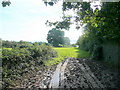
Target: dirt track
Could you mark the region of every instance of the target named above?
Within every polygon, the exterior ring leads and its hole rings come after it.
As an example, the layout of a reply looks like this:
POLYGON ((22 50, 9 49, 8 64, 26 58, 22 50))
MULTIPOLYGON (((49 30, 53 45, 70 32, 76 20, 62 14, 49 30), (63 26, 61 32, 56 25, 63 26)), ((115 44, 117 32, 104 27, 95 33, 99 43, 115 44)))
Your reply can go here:
POLYGON ((120 88, 119 84, 120 82, 120 75, 116 72, 111 71, 101 64, 101 63, 93 61, 86 59, 82 59, 70 58, 69 63, 68 61, 67 67, 65 71, 65 75, 66 79, 65 78, 64 88, 120 88))
POLYGON ((54 85, 55 87, 52 88, 120 88, 119 84, 120 82, 120 74, 118 72, 112 71, 104 66, 100 63, 92 60, 84 59, 70 58, 68 58, 64 60, 58 68, 57 67, 56 65, 54 66, 41 69, 35 76, 30 78, 26 80, 23 80, 23 82, 20 87, 19 85, 18 87, 27 88, 51 88, 50 84, 53 83, 53 87, 54 85), (60 83, 56 84, 56 75, 58 75, 57 78, 60 81, 58 82, 60 83), (57 71, 55 70, 60 71, 56 74, 55 72, 57 71), (54 84, 58 85, 56 87, 54 84), (68 60, 67 62, 66 64, 66 60, 68 60))

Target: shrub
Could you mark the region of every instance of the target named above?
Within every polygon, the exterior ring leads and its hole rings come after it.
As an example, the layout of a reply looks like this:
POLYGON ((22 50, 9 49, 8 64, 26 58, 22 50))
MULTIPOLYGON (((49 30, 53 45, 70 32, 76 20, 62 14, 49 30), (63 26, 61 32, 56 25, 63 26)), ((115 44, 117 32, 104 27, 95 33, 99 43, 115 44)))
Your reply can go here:
POLYGON ((56 56, 56 52, 52 49, 53 48, 49 46, 42 44, 44 45, 37 45, 31 46, 20 48, 18 47, 9 49, 5 48, 2 49, 2 63, 3 71, 2 75, 3 81, 3 87, 7 87, 14 86, 15 84, 14 79, 20 78, 22 75, 29 72, 29 70, 32 70, 38 67, 43 64, 43 61, 46 60, 50 59, 56 56), (31 69, 29 68, 33 67, 33 69, 31 69))
POLYGON ((103 54, 102 50, 102 46, 100 45, 95 45, 92 53, 92 58, 97 60, 101 60, 103 55, 102 52, 103 54))

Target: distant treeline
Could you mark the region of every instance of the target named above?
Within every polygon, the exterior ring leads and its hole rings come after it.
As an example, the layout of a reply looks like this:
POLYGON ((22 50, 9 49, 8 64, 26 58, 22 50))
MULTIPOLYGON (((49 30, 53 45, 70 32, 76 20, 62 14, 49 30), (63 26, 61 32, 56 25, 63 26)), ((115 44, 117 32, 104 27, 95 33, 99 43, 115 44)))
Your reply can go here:
POLYGON ((43 44, 47 45, 51 45, 45 42, 34 42, 22 41, 22 40, 18 42, 14 41, 2 40, 2 47, 11 48, 19 47, 22 48, 26 47, 37 44, 39 45, 43 44))

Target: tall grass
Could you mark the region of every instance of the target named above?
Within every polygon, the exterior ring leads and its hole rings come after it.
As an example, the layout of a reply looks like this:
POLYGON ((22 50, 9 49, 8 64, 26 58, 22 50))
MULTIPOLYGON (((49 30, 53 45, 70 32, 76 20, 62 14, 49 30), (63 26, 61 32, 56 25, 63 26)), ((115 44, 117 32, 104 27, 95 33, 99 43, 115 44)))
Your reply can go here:
POLYGON ((90 56, 90 54, 88 52, 81 50, 78 48, 72 48, 74 47, 70 48, 65 48, 61 47, 63 48, 59 47, 61 48, 55 48, 53 49, 57 51, 57 57, 52 59, 52 60, 45 61, 45 65, 47 65, 47 66, 56 64, 62 61, 63 59, 64 61, 64 58, 72 57, 77 58, 85 58, 90 56))

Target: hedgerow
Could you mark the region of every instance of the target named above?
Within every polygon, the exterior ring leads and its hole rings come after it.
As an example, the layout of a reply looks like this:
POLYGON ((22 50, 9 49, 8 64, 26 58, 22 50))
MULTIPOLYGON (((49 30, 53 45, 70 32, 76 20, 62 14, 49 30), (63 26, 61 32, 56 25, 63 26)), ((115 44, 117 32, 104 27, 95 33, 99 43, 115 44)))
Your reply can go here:
POLYGON ((44 64, 43 62, 44 60, 48 60, 54 57, 56 57, 56 53, 52 48, 51 46, 43 45, 32 45, 27 47, 21 48, 20 47, 10 48, 12 49, 8 48, 8 49, 3 47, 2 50, 2 70, 3 68, 2 77, 2 84, 3 88, 6 87, 14 87, 15 85, 15 81, 18 79, 22 78, 22 76, 26 73, 30 72, 29 71, 34 69, 39 67, 44 64))

